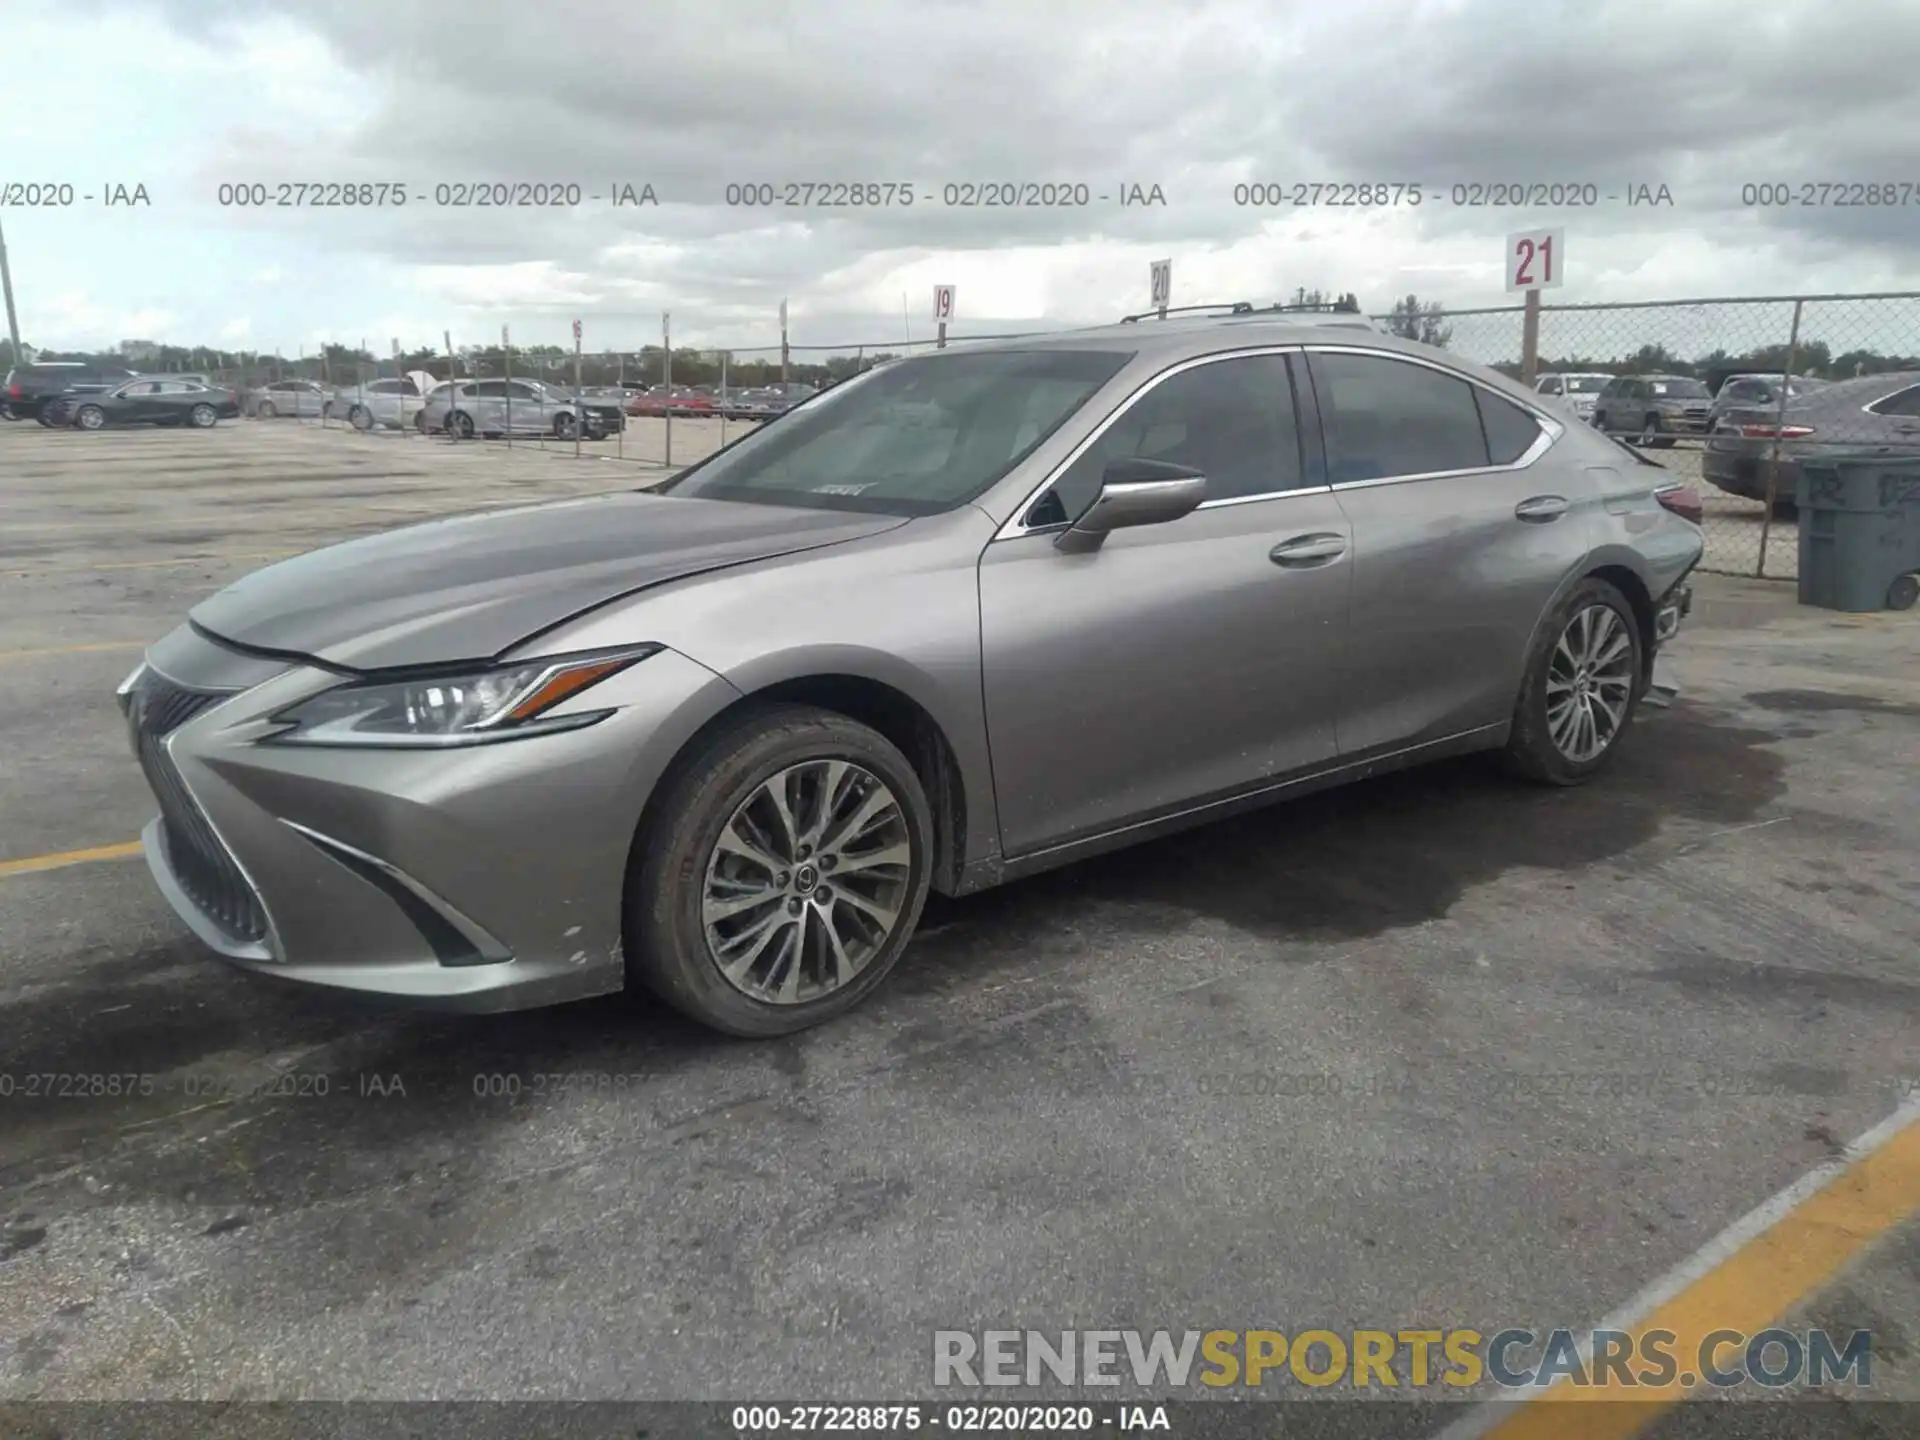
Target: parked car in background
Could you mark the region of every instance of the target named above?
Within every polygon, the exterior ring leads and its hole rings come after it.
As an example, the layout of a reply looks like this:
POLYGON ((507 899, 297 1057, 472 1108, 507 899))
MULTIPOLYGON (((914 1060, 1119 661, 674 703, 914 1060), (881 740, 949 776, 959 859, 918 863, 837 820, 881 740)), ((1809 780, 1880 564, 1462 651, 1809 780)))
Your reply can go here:
POLYGON ((364 431, 380 428, 400 429, 412 425, 425 403, 417 382, 410 378, 401 377, 375 380, 342 392, 338 400, 345 406, 345 418, 354 428, 364 431))
POLYGON ((1637 375, 1610 378, 1595 397, 1591 423, 1608 434, 1632 436, 1643 447, 1670 448, 1678 436, 1707 434, 1708 420, 1712 397, 1704 382, 1688 377, 1665 375, 1637 375))
POLYGON ((4 378, 4 404, 8 419, 36 420, 45 426, 64 424, 68 416, 68 402, 72 397, 109 391, 137 377, 137 372, 122 366, 84 362, 37 362, 12 368, 4 378))
POLYGON ((427 396, 416 425, 424 431, 447 433, 459 438, 535 435, 573 440, 578 425, 582 439, 599 440, 623 430, 625 418, 619 401, 612 398, 595 398, 532 380, 481 379, 444 383, 427 396))
POLYGON ((676 384, 672 386, 656 386, 634 397, 626 406, 626 413, 635 416, 701 416, 717 414, 714 397, 709 393, 695 387, 676 384))
POLYGON ((238 418, 242 408, 237 392, 183 376, 142 377, 109 391, 70 395, 63 404, 68 425, 90 431, 126 425, 210 428, 221 419, 238 418))
POLYGON ((1537 378, 1534 388, 1536 394, 1559 399, 1582 421, 1591 421, 1595 400, 1602 388, 1615 377, 1601 372, 1559 372, 1542 375, 1537 378))
POLYGON ((273 381, 248 391, 243 402, 244 413, 252 417, 265 419, 280 416, 303 418, 323 418, 338 413, 344 420, 347 409, 334 390, 310 380, 288 378, 273 381))
POLYGON ((1530 781, 1568 787, 1594 779, 1617 753, 1683 614, 1704 543, 1662 470, 1461 356, 1321 317, 1121 325, 902 358, 857 376, 661 485, 432 521, 278 562, 199 602, 120 687, 119 702, 160 811, 141 839, 159 890, 205 943, 245 970, 332 989, 487 1012, 544 1005, 633 986, 733 1035, 778 1036, 825 1022, 873 995, 906 951, 930 890, 957 896, 1317 788, 1441 757, 1493 750, 1530 781))
POLYGON ((1725 493, 1761 501, 1767 499, 1770 462, 1778 440, 1779 463, 1774 495, 1779 508, 1792 506, 1802 462, 1811 458, 1874 450, 1920 457, 1920 371, 1888 373, 1816 385, 1789 399, 1783 415, 1776 400, 1722 411, 1702 453, 1701 478, 1725 493))
POLYGON ((1789 378, 1777 373, 1765 373, 1729 375, 1715 392, 1709 411, 1709 433, 1715 428, 1723 415, 1732 410, 1743 410, 1770 405, 1777 407, 1784 387, 1790 401, 1811 393, 1829 382, 1798 376, 1789 378))

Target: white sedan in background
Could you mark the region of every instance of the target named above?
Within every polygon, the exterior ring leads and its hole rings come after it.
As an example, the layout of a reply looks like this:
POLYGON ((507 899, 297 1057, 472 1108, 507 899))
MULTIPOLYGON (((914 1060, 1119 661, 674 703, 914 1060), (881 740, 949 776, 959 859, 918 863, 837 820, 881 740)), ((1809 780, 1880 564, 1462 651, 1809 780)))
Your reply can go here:
POLYGON ((400 429, 414 426, 418 415, 425 404, 425 397, 415 380, 403 377, 374 380, 359 386, 342 388, 336 400, 334 414, 342 414, 354 428, 364 431, 380 428, 400 429))

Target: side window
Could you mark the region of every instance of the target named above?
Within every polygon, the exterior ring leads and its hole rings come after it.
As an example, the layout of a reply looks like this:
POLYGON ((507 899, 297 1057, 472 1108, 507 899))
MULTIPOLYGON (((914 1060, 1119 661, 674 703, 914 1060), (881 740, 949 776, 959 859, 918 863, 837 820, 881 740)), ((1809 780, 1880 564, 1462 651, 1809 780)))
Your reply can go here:
POLYGON ((1869 408, 1876 414, 1899 416, 1920 416, 1920 384, 1897 392, 1875 403, 1869 408))
POLYGON ((1533 416, 1517 405, 1485 389, 1471 386, 1480 415, 1490 462, 1495 465, 1513 464, 1534 444, 1541 432, 1541 427, 1533 416))
POLYGON ((504 382, 496 381, 483 381, 467 387, 465 393, 476 398, 504 398, 505 388, 504 382))
POLYGON ((506 386, 506 392, 512 399, 520 401, 537 402, 542 398, 539 392, 531 385, 519 382, 515 382, 506 386))
POLYGON ((1538 387, 1538 393, 1551 396, 1557 396, 1562 394, 1562 383, 1558 377, 1551 377, 1541 381, 1538 387))
POLYGON ((1078 517, 1099 493, 1104 469, 1111 460, 1124 457, 1148 458, 1191 467, 1207 475, 1209 501, 1300 489, 1304 482, 1293 397, 1284 357, 1268 355, 1227 359, 1199 365, 1165 379, 1120 414, 1092 446, 1073 463, 1034 510, 1030 523, 1061 523, 1078 517))
POLYGON ((1398 476, 1483 468, 1491 462, 1471 383, 1434 369, 1391 358, 1340 353, 1314 355, 1315 378, 1327 435, 1331 481, 1336 484, 1398 476))

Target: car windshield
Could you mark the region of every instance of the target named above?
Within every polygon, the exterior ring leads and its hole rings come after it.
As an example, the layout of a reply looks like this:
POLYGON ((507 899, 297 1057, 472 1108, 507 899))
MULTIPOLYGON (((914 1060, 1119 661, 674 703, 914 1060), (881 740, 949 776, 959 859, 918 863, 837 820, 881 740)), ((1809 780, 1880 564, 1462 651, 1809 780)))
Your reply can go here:
POLYGON ((1567 393, 1584 394, 1596 394, 1604 387, 1608 377, 1600 376, 1570 376, 1565 378, 1564 388, 1567 393))
POLYGON ((977 497, 1021 461, 1131 359, 1131 352, 1042 349, 917 357, 881 366, 821 393, 661 488, 679 496, 886 514, 921 515, 945 511, 977 497))
POLYGON ((1703 382, 1690 379, 1662 379, 1649 382, 1653 394, 1660 397, 1685 399, 1698 398, 1707 398, 1711 395, 1703 382))

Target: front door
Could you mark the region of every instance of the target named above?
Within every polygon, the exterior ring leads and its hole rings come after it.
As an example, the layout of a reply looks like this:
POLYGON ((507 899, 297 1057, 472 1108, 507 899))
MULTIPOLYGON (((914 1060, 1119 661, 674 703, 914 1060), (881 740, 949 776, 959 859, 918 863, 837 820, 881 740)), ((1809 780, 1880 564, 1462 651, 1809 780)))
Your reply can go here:
POLYGON ((1030 532, 989 544, 980 565, 984 691, 1003 852, 1012 858, 1193 807, 1334 761, 1337 658, 1346 632, 1349 528, 1323 477, 1317 443, 1301 434, 1293 393, 1295 361, 1271 352, 1215 358, 1174 369, 1122 410, 1025 516, 1030 532), (1209 499, 1199 510, 1171 523, 1115 531, 1093 553, 1065 554, 1053 544, 1060 530, 1095 498, 1108 460, 1136 455, 1191 466, 1207 474, 1209 499))
POLYGON ((1553 460, 1545 427, 1529 410, 1447 369, 1387 354, 1324 350, 1309 357, 1335 494, 1353 529, 1351 645, 1346 649, 1339 726, 1343 759, 1390 751, 1503 722, 1512 716, 1533 631, 1560 586, 1588 556, 1601 498, 1595 480, 1580 464, 1553 460))

